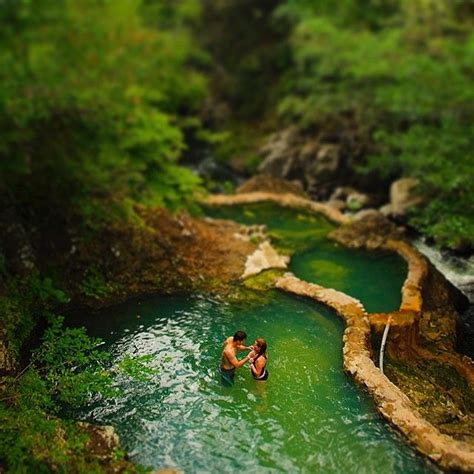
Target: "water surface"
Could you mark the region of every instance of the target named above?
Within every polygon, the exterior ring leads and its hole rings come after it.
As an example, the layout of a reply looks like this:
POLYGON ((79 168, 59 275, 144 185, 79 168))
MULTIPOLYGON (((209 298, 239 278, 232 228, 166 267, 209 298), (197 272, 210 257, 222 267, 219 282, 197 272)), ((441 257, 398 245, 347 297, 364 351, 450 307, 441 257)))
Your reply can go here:
POLYGON ((126 378, 117 380, 123 394, 113 399, 97 400, 79 414, 83 418, 115 426, 133 461, 156 467, 175 467, 187 472, 279 472, 416 473, 433 472, 433 468, 406 446, 376 413, 370 399, 343 374, 341 353, 342 323, 328 310, 309 301, 274 292, 271 298, 249 304, 226 303, 202 297, 157 297, 135 300, 93 316, 88 325, 93 334, 104 338, 115 362, 127 355, 154 355, 153 364, 160 373, 148 382, 131 381, 126 378), (245 329, 251 338, 265 336, 269 343, 269 378, 267 382, 255 382, 246 366, 238 370, 234 387, 223 387, 216 371, 222 340, 237 329, 245 329))

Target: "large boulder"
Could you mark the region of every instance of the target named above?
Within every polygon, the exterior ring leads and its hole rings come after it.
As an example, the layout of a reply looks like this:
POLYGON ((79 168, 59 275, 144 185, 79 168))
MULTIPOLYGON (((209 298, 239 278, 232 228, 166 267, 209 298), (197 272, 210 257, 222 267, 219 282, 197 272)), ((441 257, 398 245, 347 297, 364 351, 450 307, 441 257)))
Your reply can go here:
POLYGON ((257 170, 261 173, 280 178, 289 178, 300 170, 299 163, 299 151, 301 146, 300 139, 297 129, 292 127, 271 135, 265 145, 259 150, 264 159, 257 170))
POLYGON ((422 199, 420 195, 416 193, 416 188, 419 183, 417 179, 407 177, 399 179, 393 182, 390 189, 390 206, 389 213, 395 216, 405 216, 408 210, 412 207, 421 203, 422 199))
POLYGON ((341 145, 335 143, 327 142, 323 139, 304 137, 296 128, 289 128, 271 136, 265 146, 260 150, 263 160, 259 168, 260 173, 290 180, 296 179, 301 181, 308 192, 312 197, 319 199, 326 199, 334 187, 340 183, 345 164, 344 153, 341 145))
POLYGON ((342 165, 342 157, 341 146, 334 144, 322 144, 310 143, 304 147, 300 156, 301 164, 307 184, 309 192, 316 195, 329 192, 337 181, 339 171, 342 165))

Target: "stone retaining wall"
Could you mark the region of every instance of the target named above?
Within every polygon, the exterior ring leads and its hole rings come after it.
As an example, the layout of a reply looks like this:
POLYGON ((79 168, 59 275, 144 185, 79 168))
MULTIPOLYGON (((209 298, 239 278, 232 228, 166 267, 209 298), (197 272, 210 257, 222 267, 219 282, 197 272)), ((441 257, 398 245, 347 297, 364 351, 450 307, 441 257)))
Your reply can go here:
POLYGON ((306 210, 323 215, 333 222, 339 224, 349 223, 350 219, 344 215, 338 210, 322 203, 315 202, 305 198, 290 193, 280 194, 265 192, 252 192, 233 195, 210 195, 203 203, 214 206, 246 204, 256 203, 264 201, 277 203, 282 206, 297 209, 306 210))
POLYGON ((276 281, 276 287, 285 291, 301 296, 308 297, 324 304, 335 310, 339 316, 343 318, 346 324, 343 340, 343 358, 344 370, 352 376, 358 383, 366 388, 375 401, 378 411, 391 423, 403 433, 416 449, 446 469, 452 469, 470 472, 474 471, 474 450, 472 446, 443 434, 439 430, 420 415, 406 395, 387 378, 375 365, 370 356, 371 352, 369 343, 370 329, 370 324, 367 313, 359 301, 333 289, 329 289, 303 281, 290 274, 288 274, 276 281))

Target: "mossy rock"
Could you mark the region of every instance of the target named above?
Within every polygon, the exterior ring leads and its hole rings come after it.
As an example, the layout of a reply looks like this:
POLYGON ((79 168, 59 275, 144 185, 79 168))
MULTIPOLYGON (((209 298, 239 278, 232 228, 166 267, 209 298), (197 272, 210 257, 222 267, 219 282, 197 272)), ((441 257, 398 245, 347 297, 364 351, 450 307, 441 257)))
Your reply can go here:
POLYGON ((248 278, 244 280, 243 285, 247 288, 260 291, 265 291, 274 288, 276 280, 284 274, 284 270, 271 269, 262 272, 257 275, 248 278))

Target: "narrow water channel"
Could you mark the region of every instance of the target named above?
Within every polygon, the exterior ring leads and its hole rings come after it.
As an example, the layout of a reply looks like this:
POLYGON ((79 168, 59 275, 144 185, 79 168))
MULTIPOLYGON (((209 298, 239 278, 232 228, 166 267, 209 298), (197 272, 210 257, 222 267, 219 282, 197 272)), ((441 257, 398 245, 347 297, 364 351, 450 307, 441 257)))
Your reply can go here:
MULTIPOLYGON (((342 322, 329 310, 312 302, 271 290, 258 293, 248 301, 230 302, 204 296, 156 297, 139 298, 91 316, 87 325, 92 335, 103 337, 116 362, 128 355, 153 355, 152 365, 160 371, 152 380, 140 382, 123 378, 116 381, 122 393, 113 399, 97 399, 77 414, 81 418, 115 426, 133 461, 152 467, 175 467, 186 473, 209 472, 245 472, 408 473, 437 472, 436 468, 408 447, 377 414, 370 399, 342 372, 342 322), (247 366, 239 369, 234 387, 223 387, 216 372, 222 340, 238 329, 245 329, 251 343, 255 337, 264 336, 269 344, 269 378, 267 382, 254 382, 247 366)), ((283 211, 266 222, 281 246, 301 250, 295 255, 294 271, 308 272, 316 278, 323 275, 311 264, 317 241, 308 237, 318 235, 321 242, 330 227, 326 221, 283 211), (276 219, 281 228, 272 227, 276 219)), ((398 274, 383 291, 392 293, 391 305, 396 303, 404 277, 403 267, 383 256, 367 266, 373 277, 375 268, 383 274, 398 274)), ((248 221, 268 216, 268 208, 235 209, 248 221)), ((346 262, 323 252, 317 255, 317 261, 335 261, 337 268, 351 268, 352 255, 346 262)), ((336 283, 352 281, 342 270, 325 271, 336 283)), ((361 295, 368 302, 378 303, 369 292, 361 295)))

